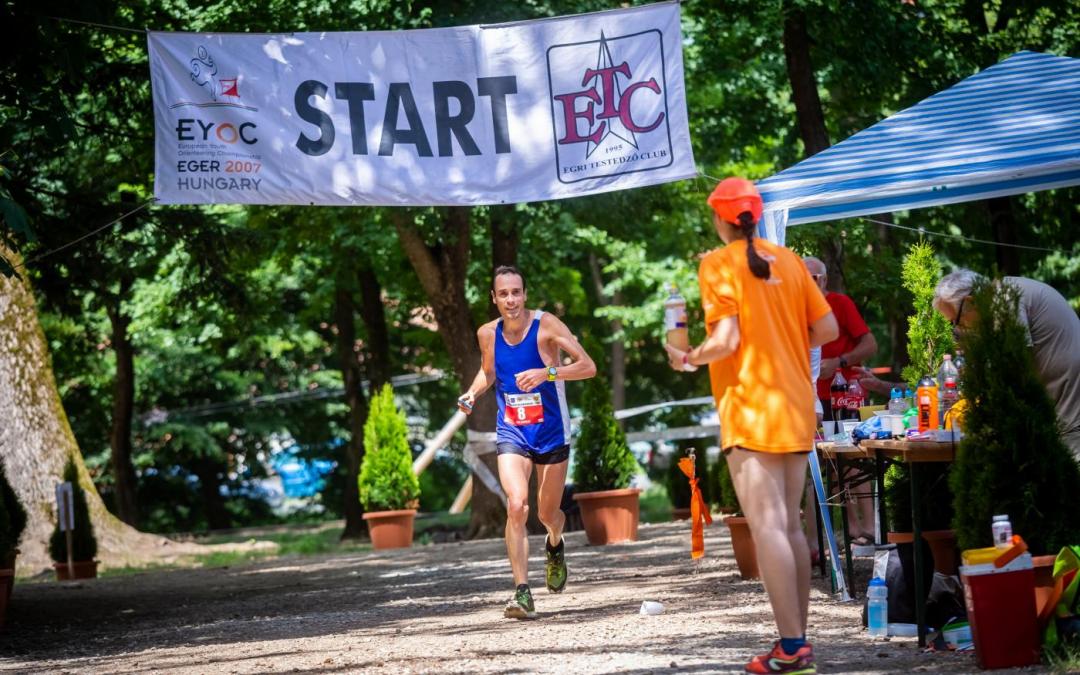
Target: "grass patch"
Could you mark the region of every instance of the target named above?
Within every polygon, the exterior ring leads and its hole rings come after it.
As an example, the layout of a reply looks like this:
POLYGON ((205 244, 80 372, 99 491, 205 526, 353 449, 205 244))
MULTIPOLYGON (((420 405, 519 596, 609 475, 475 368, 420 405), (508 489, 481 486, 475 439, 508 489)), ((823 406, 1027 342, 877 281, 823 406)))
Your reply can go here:
POLYGON ((657 481, 651 485, 640 497, 640 522, 649 523, 670 522, 672 515, 672 505, 666 487, 657 481))
POLYGON ((1070 642, 1061 644, 1051 649, 1044 650, 1044 661, 1053 673, 1080 673, 1080 641, 1075 640, 1070 642))

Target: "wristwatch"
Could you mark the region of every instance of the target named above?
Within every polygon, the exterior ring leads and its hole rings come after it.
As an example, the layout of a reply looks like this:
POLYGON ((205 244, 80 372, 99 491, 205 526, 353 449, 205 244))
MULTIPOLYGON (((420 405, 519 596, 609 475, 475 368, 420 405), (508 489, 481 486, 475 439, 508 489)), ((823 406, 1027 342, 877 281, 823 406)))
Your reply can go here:
POLYGON ((557 368, 554 366, 549 366, 547 369, 547 378, 549 382, 555 382, 557 375, 557 368))

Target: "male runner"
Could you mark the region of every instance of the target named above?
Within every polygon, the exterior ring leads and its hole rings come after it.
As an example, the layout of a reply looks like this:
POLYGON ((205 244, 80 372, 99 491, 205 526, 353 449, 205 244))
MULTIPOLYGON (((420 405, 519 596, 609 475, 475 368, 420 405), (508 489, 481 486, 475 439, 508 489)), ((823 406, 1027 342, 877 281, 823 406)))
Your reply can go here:
POLYGON ((473 383, 457 402, 464 413, 470 414, 476 398, 494 384, 499 414, 497 425, 497 458, 500 481, 507 498, 506 546, 517 591, 504 609, 506 618, 529 619, 537 617, 528 583, 528 542, 526 528, 529 480, 535 464, 538 477, 538 517, 548 532, 546 542, 546 585, 549 592, 562 592, 567 579, 562 533, 566 517, 560 509, 569 459, 570 423, 563 381, 589 379, 597 373, 594 363, 563 322, 552 314, 528 309, 524 276, 515 267, 503 266, 494 271, 491 295, 501 317, 482 326, 477 333, 483 361, 473 383), (572 358, 570 365, 560 366, 560 351, 572 358))

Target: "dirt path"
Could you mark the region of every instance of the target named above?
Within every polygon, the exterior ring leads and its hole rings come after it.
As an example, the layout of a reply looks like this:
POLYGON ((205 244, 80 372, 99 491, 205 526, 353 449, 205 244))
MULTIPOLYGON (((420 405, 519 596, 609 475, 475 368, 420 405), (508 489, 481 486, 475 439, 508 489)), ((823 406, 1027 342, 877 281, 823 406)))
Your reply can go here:
MULTIPOLYGON (((748 655, 768 648, 776 633, 761 584, 738 579, 724 527, 718 523, 707 529, 707 557, 699 562, 690 561, 687 523, 642 526, 639 543, 596 548, 586 546, 582 532, 567 535, 570 582, 564 594, 551 596, 542 588, 541 538, 532 538, 532 576, 540 619, 528 623, 503 620, 500 610, 512 587, 501 540, 424 546, 393 552, 281 559, 240 567, 158 572, 72 584, 38 583, 17 585, 8 614, 9 627, 0 637, 0 669, 32 673, 84 672, 259 673, 271 672, 458 673, 596 673, 739 672, 748 655), (642 599, 660 600, 666 608, 660 616, 639 616, 642 599)), ((919 653, 913 640, 868 641, 859 626, 860 606, 832 601, 821 579, 815 579, 809 634, 817 649, 820 672, 976 672, 971 655, 919 653)))

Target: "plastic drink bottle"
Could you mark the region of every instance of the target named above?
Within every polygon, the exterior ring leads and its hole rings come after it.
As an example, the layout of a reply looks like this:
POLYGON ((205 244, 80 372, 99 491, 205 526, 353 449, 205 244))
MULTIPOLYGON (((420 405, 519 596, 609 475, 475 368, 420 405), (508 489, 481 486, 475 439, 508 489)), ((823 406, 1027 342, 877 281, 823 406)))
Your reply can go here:
POLYGON ((830 386, 830 402, 834 421, 848 418, 847 403, 848 384, 841 372, 837 369, 830 386))
POLYGON ((908 409, 908 402, 904 399, 902 390, 899 388, 892 388, 890 392, 890 400, 887 409, 889 414, 898 415, 902 415, 906 413, 908 409))
POLYGON ((917 425, 918 432, 939 429, 938 396, 937 386, 933 378, 928 375, 920 380, 919 385, 916 391, 917 425))
POLYGON ((945 353, 938 377, 938 387, 940 399, 940 418, 943 426, 948 413, 959 399, 959 377, 957 367, 953 364, 951 355, 945 353))
POLYGON ((854 378, 848 383, 847 396, 847 408, 850 418, 855 419, 859 419, 859 408, 863 406, 865 402, 865 393, 858 379, 854 378))
POLYGON ((675 284, 669 283, 667 287, 669 295, 664 304, 664 316, 667 344, 684 352, 689 351, 690 346, 689 341, 687 322, 686 302, 675 284))
POLYGON ((867 614, 868 634, 872 637, 888 637, 888 590, 886 581, 876 576, 870 581, 867 592, 867 614))
POLYGON ((1007 549, 1011 547, 1012 543, 1012 536, 1013 536, 1011 523, 1008 515, 994 515, 992 519, 992 531, 994 543, 997 548, 1007 549))

